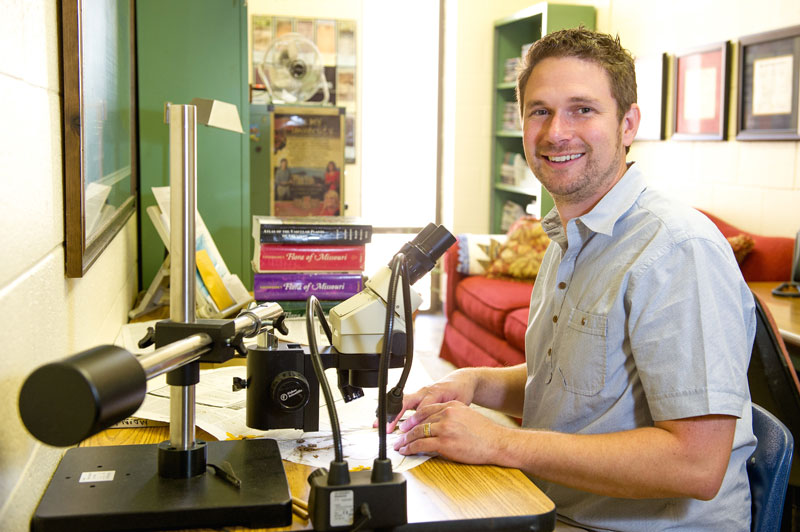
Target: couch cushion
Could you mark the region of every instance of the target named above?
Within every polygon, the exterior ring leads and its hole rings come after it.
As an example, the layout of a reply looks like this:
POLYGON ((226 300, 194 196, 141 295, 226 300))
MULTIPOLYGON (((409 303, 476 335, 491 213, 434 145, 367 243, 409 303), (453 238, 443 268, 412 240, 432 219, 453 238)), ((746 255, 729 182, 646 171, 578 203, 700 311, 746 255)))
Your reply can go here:
POLYGON ((443 342, 440 352, 440 357, 453 363, 458 367, 491 366, 503 366, 514 365, 524 362, 524 354, 510 346, 507 342, 492 335, 469 320, 457 310, 453 314, 454 319, 446 324, 443 342), (467 328, 470 332, 465 332, 456 327, 455 322, 462 329, 467 328))
POLYGON ((472 320, 498 337, 503 337, 505 319, 510 311, 529 306, 533 284, 504 279, 489 279, 483 276, 471 276, 464 279, 457 285, 455 295, 457 307, 472 320))
POLYGON ((455 311, 452 317, 448 324, 468 338, 474 343, 478 345, 494 359, 502 365, 507 366, 518 364, 524 360, 524 355, 522 351, 514 348, 503 338, 498 337, 478 325, 461 312, 455 311))
POLYGON ((477 345, 464 335, 448 324, 445 329, 443 341, 440 352, 440 357, 450 362, 459 368, 464 367, 481 367, 485 366, 492 367, 500 366, 500 363, 494 359, 481 347, 477 345))
POLYGON ((525 351, 525 334, 527 329, 529 312, 529 308, 525 307, 513 311, 508 314, 504 326, 504 338, 511 346, 523 352, 525 351))

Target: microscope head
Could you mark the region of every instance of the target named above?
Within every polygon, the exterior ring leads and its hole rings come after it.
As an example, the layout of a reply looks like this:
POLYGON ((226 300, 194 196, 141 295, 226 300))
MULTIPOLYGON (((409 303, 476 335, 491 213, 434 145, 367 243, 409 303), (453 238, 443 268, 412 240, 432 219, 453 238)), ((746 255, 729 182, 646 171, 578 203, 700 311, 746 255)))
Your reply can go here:
MULTIPOLYGON (((364 290, 331 309, 329 318, 334 348, 341 353, 380 353, 382 349, 386 307, 389 297, 391 272, 389 266, 384 266, 366 282, 364 290)), ((413 284, 434 268, 436 262, 457 239, 445 228, 432 223, 427 226, 412 240, 403 245, 399 251, 404 255, 409 284, 413 284)), ((403 316, 404 303, 401 288, 398 284, 395 302, 395 331, 407 331, 403 316)), ((420 295, 411 289, 410 306, 413 312, 418 309, 422 301, 420 295)))

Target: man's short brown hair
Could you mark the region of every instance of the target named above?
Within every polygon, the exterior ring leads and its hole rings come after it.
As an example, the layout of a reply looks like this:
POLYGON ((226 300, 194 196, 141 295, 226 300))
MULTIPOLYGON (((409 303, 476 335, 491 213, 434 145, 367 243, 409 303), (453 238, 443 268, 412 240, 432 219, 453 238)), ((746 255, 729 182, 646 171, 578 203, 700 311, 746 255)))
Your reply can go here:
POLYGON ((617 105, 617 115, 620 122, 633 103, 637 102, 637 90, 633 57, 630 52, 622 47, 618 35, 615 39, 609 35, 592 31, 582 27, 557 31, 543 37, 532 45, 525 56, 523 67, 518 76, 516 91, 521 117, 524 111, 524 90, 534 67, 544 59, 552 57, 574 57, 594 62, 607 72, 612 93, 617 105))

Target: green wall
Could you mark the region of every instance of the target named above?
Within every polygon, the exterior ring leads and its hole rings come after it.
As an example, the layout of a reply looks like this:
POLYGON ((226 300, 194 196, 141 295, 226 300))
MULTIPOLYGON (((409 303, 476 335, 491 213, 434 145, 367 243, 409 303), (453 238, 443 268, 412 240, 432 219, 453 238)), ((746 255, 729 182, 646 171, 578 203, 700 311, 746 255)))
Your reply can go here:
MULTIPOLYGON (((247 9, 245 0, 137 0, 137 39, 140 171, 139 189, 140 257, 141 288, 147 288, 164 259, 165 249, 145 211, 147 207, 156 204, 150 187, 169 185, 168 166, 168 127, 163 120, 163 103, 188 104, 194 96, 220 100, 237 105, 245 132, 249 125, 247 42, 247 9)), ((248 288, 252 288, 251 268, 249 136, 198 125, 197 138, 197 203, 198 209, 230 271, 237 274, 248 288)))

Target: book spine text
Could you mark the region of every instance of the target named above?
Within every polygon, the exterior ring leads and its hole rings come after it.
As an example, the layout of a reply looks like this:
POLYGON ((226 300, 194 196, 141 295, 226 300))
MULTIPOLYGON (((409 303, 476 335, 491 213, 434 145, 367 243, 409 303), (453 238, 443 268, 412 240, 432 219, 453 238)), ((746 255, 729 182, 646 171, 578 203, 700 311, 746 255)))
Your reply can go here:
POLYGON ((304 300, 313 295, 322 300, 343 300, 363 290, 363 282, 361 274, 311 273, 254 273, 254 296, 257 301, 304 300))
POLYGON ((259 272, 280 271, 364 271, 365 249, 363 245, 346 245, 340 246, 332 245, 326 246, 304 245, 262 244, 261 243, 258 256, 254 262, 259 272))

